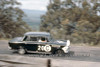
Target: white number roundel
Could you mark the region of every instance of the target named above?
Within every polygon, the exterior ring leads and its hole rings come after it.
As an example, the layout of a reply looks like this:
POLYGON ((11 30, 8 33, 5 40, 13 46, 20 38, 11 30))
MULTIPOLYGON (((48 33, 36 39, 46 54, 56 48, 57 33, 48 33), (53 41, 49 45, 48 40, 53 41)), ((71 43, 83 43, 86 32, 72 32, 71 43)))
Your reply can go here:
POLYGON ((44 48, 44 49, 46 52, 50 52, 51 50, 51 46, 50 45, 46 45, 44 48))

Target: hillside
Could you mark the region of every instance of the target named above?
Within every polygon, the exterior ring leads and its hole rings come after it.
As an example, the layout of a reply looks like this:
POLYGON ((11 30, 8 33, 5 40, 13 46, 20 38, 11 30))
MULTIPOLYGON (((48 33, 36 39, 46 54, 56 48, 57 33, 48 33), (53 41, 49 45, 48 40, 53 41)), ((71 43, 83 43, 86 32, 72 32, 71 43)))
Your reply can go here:
POLYGON ((24 21, 26 21, 29 26, 30 24, 30 27, 34 30, 39 30, 40 20, 41 15, 42 15, 46 12, 44 11, 34 10, 30 10, 24 9, 22 10, 24 11, 26 16, 22 19, 24 19, 24 21))

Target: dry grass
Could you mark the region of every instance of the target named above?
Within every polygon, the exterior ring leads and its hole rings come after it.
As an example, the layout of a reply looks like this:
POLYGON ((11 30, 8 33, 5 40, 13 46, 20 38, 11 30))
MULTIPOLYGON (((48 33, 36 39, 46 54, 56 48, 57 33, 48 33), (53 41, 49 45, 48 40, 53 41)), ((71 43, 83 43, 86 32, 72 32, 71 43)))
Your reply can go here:
POLYGON ((0 38, 0 40, 11 40, 8 38, 0 38))
POLYGON ((71 43, 72 46, 83 46, 94 47, 100 47, 100 44, 96 45, 92 45, 87 43, 71 43))

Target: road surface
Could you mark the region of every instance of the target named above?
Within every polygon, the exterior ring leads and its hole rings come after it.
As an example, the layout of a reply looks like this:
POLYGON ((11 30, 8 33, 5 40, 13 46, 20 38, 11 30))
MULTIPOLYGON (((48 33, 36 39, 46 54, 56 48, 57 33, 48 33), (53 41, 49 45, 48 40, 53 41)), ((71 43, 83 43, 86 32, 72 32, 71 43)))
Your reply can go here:
MULTIPOLYGON (((69 66, 69 67, 73 67, 75 66, 70 66, 72 64, 70 64, 72 61, 73 65, 75 63, 79 64, 77 63, 83 62, 83 66, 85 64, 87 64, 87 66, 84 67, 88 67, 88 63, 89 64, 94 64, 91 66, 95 67, 93 66, 98 67, 100 66, 96 66, 94 65, 98 65, 100 61, 100 47, 96 47, 82 46, 71 46, 70 49, 71 52, 75 54, 69 57, 68 56, 62 57, 58 57, 50 55, 49 56, 45 55, 41 55, 35 54, 37 55, 33 54, 29 54, 21 55, 22 56, 24 57, 27 56, 32 58, 33 57, 39 58, 37 57, 42 58, 51 58, 56 60, 52 60, 55 62, 58 58, 59 59, 63 60, 61 61, 66 60, 66 62, 70 63, 66 65, 70 65, 69 66)), ((11 50, 8 49, 8 41, 4 40, 0 40, 0 54, 3 55, 3 54, 6 55, 4 54, 9 55, 20 56, 19 54, 15 53, 11 50)), ((3 61, 4 62, 0 61, 0 65, 1 63, 4 64, 9 64, 7 63, 6 63, 3 61)), ((21 66, 25 66, 25 64, 23 65, 21 66)), ((78 67, 81 67, 79 66, 75 65, 78 67)), ((25 67, 30 67, 28 66, 26 65, 27 66, 25 67)), ((14 66, 17 67, 19 66, 14 66)))
MULTIPOLYGON (((100 62, 100 47, 96 47, 82 46, 71 46, 70 49, 73 53, 74 51, 74 55, 69 57, 68 56, 66 57, 67 56, 63 57, 56 57, 50 56, 51 58, 58 58, 62 59, 75 60, 85 61, 89 61, 100 62)), ((15 55, 17 54, 18 55, 17 53, 13 53, 13 51, 8 49, 8 41, 4 40, 0 40, 0 54, 8 54, 12 55, 10 54, 15 55)), ((38 55, 31 54, 27 54, 23 56, 28 56, 33 57, 33 56, 37 57, 37 56, 38 55)), ((49 56, 45 56, 39 55, 38 57, 42 57, 44 58, 47 57, 45 58, 49 57, 49 56)))

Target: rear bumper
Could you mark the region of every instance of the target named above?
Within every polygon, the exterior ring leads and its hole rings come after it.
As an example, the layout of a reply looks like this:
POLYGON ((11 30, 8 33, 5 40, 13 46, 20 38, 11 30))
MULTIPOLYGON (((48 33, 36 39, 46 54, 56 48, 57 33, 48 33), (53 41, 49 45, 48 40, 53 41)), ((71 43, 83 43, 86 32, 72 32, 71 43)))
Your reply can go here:
POLYGON ((13 50, 12 49, 9 45, 8 48, 9 50, 13 50))
POLYGON ((17 50, 18 48, 18 44, 12 43, 8 43, 9 45, 8 44, 8 49, 13 50, 17 50))

